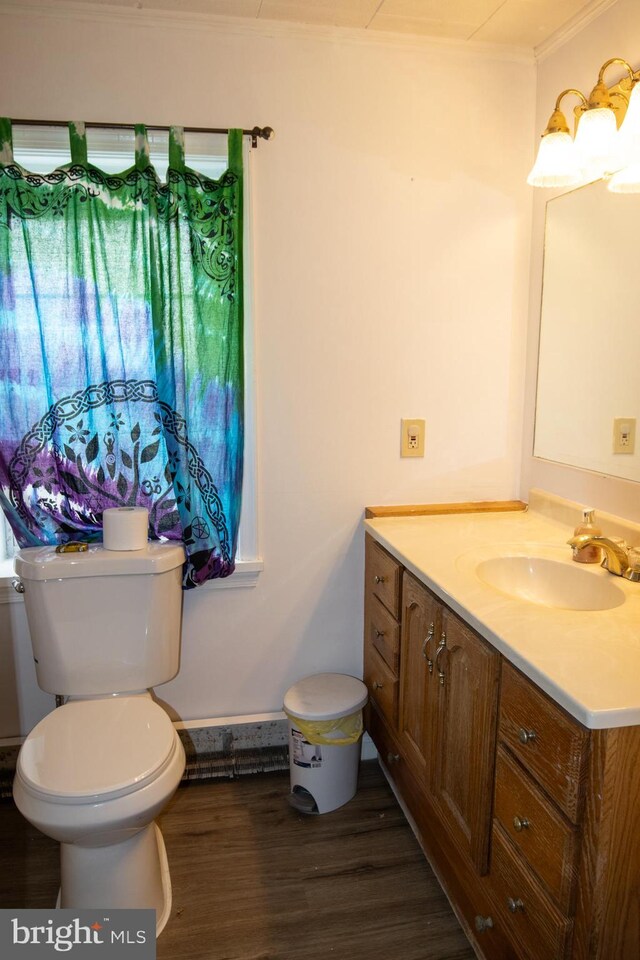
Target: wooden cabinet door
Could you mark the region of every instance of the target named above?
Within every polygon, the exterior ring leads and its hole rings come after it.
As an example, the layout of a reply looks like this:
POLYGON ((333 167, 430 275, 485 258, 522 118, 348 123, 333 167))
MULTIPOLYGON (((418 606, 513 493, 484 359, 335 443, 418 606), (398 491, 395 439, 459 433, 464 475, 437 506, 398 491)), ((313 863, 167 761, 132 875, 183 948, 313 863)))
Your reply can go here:
POLYGON ((403 589, 401 647, 401 675, 399 724, 398 728, 400 745, 407 761, 419 781, 428 787, 431 779, 431 764, 434 715, 434 696, 437 692, 435 680, 434 663, 441 618, 441 606, 434 596, 410 574, 405 571, 403 579, 403 589))
POLYGON ((446 608, 443 612, 441 642, 438 648, 434 665, 434 676, 439 690, 437 720, 434 744, 433 801, 443 824, 460 850, 469 857, 481 874, 487 872, 491 821, 492 787, 494 777, 500 655, 446 608))

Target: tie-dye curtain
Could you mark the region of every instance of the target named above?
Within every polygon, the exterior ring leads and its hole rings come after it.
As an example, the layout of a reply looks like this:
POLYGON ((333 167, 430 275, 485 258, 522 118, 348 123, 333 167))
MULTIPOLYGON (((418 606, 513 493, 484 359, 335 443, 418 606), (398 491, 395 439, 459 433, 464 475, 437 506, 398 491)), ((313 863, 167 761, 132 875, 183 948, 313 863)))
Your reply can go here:
POLYGON ((10 121, 0 120, 0 503, 21 546, 100 540, 102 512, 107 507, 141 505, 149 509, 149 536, 154 539, 184 540, 187 553, 184 587, 233 573, 241 497, 243 436, 242 227, 242 131, 230 131, 228 170, 215 182, 185 166, 182 130, 171 128, 167 184, 161 184, 150 162, 145 127, 136 127, 135 165, 120 175, 108 175, 88 162, 84 126, 70 123, 71 163, 47 175, 30 174, 13 161, 10 121))

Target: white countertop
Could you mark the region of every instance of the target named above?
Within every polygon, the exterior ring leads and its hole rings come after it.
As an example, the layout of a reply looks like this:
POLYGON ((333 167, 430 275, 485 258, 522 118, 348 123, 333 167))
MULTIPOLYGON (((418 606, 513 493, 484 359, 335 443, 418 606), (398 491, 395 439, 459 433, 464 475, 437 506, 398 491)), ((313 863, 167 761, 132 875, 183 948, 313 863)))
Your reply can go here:
POLYGON ((476 563, 485 558, 524 552, 574 564, 566 542, 573 533, 572 526, 532 509, 525 512, 378 518, 364 521, 367 531, 398 560, 502 654, 587 728, 602 729, 640 724, 640 584, 615 577, 596 564, 586 567, 593 576, 611 578, 625 595, 625 603, 612 609, 592 611, 553 608, 515 598, 482 582, 475 573, 476 563))

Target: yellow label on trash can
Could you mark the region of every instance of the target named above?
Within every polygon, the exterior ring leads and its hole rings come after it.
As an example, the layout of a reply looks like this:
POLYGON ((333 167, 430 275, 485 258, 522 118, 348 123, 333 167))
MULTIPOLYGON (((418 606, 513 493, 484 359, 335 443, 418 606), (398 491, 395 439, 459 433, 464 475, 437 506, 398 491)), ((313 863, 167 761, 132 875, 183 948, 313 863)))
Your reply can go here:
POLYGON ((304 720, 287 713, 288 718, 297 730, 301 732, 310 744, 333 746, 338 745, 349 745, 357 742, 363 733, 362 711, 359 710, 350 715, 330 720, 304 720), (338 732, 339 736, 331 737, 327 735, 338 732))

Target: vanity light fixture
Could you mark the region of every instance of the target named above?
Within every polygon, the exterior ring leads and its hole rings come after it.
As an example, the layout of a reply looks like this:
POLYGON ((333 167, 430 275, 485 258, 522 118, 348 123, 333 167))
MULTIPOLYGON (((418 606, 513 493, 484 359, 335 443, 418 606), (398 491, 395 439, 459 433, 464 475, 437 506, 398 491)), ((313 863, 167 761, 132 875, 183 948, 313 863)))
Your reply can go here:
POLYGON ((627 61, 620 58, 612 58, 604 63, 599 72, 597 82, 588 98, 574 88, 567 89, 558 96, 553 114, 542 137, 536 162, 528 177, 528 183, 534 186, 549 187, 571 186, 615 174, 608 188, 618 192, 640 192, 640 71, 634 71, 627 61), (574 108, 575 122, 575 138, 571 136, 566 120, 560 109, 561 102, 566 95, 578 96, 579 102, 574 108), (622 65, 627 75, 615 85, 608 88, 604 81, 605 71, 614 64, 622 65))

